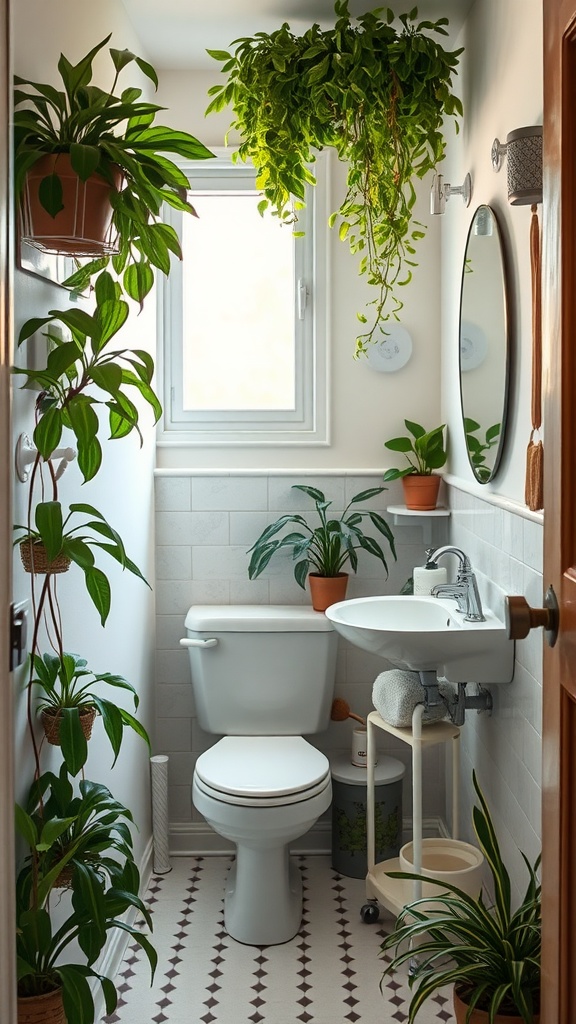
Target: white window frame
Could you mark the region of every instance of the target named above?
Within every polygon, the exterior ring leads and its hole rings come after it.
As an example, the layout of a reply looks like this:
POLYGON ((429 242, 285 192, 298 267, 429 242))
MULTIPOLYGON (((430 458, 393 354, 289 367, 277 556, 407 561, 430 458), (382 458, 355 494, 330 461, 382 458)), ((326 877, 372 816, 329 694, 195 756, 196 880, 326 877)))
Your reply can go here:
MULTIPOLYGON (((329 388, 328 345, 328 265, 329 171, 327 153, 320 153, 314 165, 314 173, 318 183, 308 189, 306 209, 299 214, 299 229, 306 231, 304 237, 296 240, 297 263, 295 277, 296 409, 283 411, 225 410, 221 412, 184 410, 181 377, 178 368, 182 366, 182 295, 183 279, 181 262, 174 259, 169 277, 159 291, 159 332, 162 340, 160 362, 163 379, 163 414, 157 439, 159 446, 237 446, 304 445, 319 446, 329 444, 328 399, 329 388)), ((253 187, 254 169, 250 165, 233 163, 230 149, 213 148, 216 160, 181 164, 194 190, 232 179, 235 187, 253 187)), ((167 207, 164 218, 180 233, 182 213, 167 207)))

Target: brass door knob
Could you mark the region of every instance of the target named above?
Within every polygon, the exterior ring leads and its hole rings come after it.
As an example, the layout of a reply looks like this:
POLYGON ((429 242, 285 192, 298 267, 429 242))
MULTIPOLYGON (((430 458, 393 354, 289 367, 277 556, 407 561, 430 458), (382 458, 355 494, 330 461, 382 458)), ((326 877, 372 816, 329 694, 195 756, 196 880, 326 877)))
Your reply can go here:
POLYGON ((553 589, 550 585, 544 598, 544 608, 531 608, 523 596, 507 596, 505 601, 506 625, 508 636, 515 640, 525 638, 532 628, 544 627, 547 642, 551 647, 555 644, 558 632, 559 616, 559 610, 557 600, 553 589))

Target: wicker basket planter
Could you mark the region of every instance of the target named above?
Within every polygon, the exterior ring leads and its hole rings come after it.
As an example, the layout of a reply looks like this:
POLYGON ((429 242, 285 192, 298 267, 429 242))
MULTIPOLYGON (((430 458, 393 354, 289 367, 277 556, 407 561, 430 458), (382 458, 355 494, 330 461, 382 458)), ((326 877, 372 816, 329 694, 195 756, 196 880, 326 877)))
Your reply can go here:
POLYGON ((62 999, 62 990, 59 988, 51 992, 42 995, 22 997, 18 997, 17 1004, 17 1018, 18 1024, 67 1024, 67 1019, 64 1011, 62 999))
POLYGON ((28 539, 21 542, 19 546, 22 561, 25 571, 32 574, 41 574, 41 575, 62 573, 68 571, 71 564, 71 559, 67 556, 63 554, 59 554, 55 559, 49 560, 44 546, 42 542, 28 539))
MULTIPOLYGON (((40 715, 47 741, 53 745, 60 745, 60 726, 62 715, 61 711, 55 711, 45 708, 40 715)), ((79 715, 81 728, 86 740, 90 739, 93 725, 97 712, 95 708, 88 707, 79 710, 79 715)))

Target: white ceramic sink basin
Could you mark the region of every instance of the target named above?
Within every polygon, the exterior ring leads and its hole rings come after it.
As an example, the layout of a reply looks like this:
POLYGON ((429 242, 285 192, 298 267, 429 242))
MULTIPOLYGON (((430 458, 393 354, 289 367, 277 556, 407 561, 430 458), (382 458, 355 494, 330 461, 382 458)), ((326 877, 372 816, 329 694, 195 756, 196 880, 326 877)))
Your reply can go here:
POLYGON ((513 674, 514 642, 508 638, 505 624, 484 608, 485 622, 466 622, 453 600, 426 596, 378 596, 341 601, 327 608, 326 615, 338 633, 360 648, 383 657, 394 666, 417 671, 433 671, 452 682, 502 683, 511 681, 513 674))

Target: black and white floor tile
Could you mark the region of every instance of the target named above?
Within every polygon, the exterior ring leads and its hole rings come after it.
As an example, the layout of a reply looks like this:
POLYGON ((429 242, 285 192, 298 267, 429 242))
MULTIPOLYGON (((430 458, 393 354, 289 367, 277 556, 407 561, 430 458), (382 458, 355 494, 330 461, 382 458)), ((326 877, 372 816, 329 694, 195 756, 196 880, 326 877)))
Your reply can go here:
MULTIPOLYGON (((378 956, 383 935, 393 922, 384 911, 376 925, 363 924, 358 913, 364 901, 364 880, 341 876, 331 868, 329 856, 297 856, 302 876, 304 897, 302 925, 294 939, 282 945, 255 947, 235 942, 224 930, 222 898, 230 857, 173 857, 171 873, 153 876, 146 898, 153 917, 153 943, 158 952, 158 967, 152 987, 147 959, 136 943, 129 947, 116 982, 119 997, 116 1012, 102 1019, 102 1024, 357 1024, 403 1024, 408 1018, 409 990, 405 974, 385 979, 380 990, 383 962, 378 956)), ((450 994, 432 998, 417 1016, 417 1024, 446 1024, 453 1021, 450 994)))

